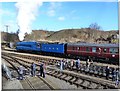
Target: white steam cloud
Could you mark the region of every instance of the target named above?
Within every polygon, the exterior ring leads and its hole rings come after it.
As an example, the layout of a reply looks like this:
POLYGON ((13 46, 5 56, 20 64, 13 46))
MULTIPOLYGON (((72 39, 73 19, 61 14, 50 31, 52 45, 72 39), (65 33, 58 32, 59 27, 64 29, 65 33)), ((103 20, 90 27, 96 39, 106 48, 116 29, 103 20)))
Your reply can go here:
POLYGON ((34 1, 28 1, 24 2, 26 1, 22 2, 18 2, 15 4, 16 8, 17 6, 18 12, 17 20, 20 31, 19 34, 19 38, 21 42, 24 38, 24 35, 26 32, 29 33, 31 32, 31 27, 30 27, 32 23, 32 21, 36 19, 37 12, 39 7, 42 6, 42 2, 38 0, 34 1))

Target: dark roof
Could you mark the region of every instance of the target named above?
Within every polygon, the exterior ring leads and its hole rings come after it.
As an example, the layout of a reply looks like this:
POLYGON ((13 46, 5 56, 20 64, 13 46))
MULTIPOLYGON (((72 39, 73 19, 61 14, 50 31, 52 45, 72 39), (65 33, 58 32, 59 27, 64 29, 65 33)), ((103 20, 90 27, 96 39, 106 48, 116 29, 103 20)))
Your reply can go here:
POLYGON ((88 43, 70 43, 67 45, 74 46, 72 45, 77 46, 90 46, 103 47, 119 47, 119 44, 100 44, 88 43))

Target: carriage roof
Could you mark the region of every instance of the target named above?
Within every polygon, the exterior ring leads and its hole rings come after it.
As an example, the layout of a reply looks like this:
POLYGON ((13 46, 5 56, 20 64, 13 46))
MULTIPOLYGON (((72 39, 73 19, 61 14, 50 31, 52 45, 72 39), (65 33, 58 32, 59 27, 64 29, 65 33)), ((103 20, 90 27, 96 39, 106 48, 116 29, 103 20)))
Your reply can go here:
POLYGON ((100 44, 88 43, 70 43, 67 45, 72 46, 89 46, 102 47, 119 47, 119 44, 100 44))

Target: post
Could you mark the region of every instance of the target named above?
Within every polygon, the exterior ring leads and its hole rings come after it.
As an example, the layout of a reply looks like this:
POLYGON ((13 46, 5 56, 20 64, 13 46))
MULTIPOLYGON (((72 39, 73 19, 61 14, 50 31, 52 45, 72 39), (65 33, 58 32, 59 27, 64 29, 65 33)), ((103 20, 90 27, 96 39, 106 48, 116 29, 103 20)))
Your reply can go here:
MULTIPOLYGON (((8 31, 8 27, 10 26, 6 25, 5 24, 7 34, 6 35, 6 42, 8 43, 9 41, 10 43, 9 38, 8 35, 9 37, 8 31)), ((7 46, 8 46, 9 45, 7 45, 7 46)))

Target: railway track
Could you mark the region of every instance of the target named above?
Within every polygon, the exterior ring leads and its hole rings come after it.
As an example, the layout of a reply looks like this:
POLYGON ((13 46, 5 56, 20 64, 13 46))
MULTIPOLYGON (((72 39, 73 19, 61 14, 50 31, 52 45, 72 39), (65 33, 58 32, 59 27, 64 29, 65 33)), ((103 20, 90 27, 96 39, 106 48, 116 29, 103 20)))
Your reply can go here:
MULTIPOLYGON (((50 89, 54 89, 55 88, 48 83, 46 82, 48 81, 46 81, 40 77, 25 77, 24 80, 22 80, 20 81, 24 89, 31 89, 35 90, 40 89, 46 89, 46 90, 50 89)), ((11 68, 15 69, 15 72, 16 70, 19 75, 18 68, 20 65, 21 65, 26 68, 29 68, 29 65, 24 64, 22 60, 22 62, 20 62, 16 60, 20 60, 9 56, 4 56, 6 55, 3 56, 2 54, 2 58, 6 61, 11 65, 11 68)))
MULTIPOLYGON (((81 64, 80 69, 77 70, 76 67, 73 67, 71 71, 73 71, 79 73, 86 74, 92 76, 90 75, 97 77, 105 79, 106 74, 105 70, 106 66, 101 66, 94 64, 95 65, 90 65, 89 69, 86 68, 86 64, 82 63, 81 64)), ((28 55, 30 56, 26 55, 22 55, 10 53, 7 53, 7 55, 13 56, 21 58, 33 60, 33 62, 38 62, 36 63, 40 62, 44 62, 43 61, 47 63, 49 65, 56 65, 57 63, 58 60, 60 63, 60 60, 52 59, 52 60, 48 58, 45 58, 41 57, 43 58, 39 57, 33 56, 28 55)), ((112 79, 112 68, 114 67, 110 67, 110 74, 109 77, 111 81, 112 79)), ((70 70, 70 68, 67 68, 67 70, 70 70)), ((6 53, 2 53, 5 55, 6 55, 6 53)), ((27 62, 29 63, 28 60, 27 62)), ((117 68, 116 66, 115 68, 117 68)))
POLYGON ((96 78, 85 76, 83 75, 70 72, 66 71, 68 72, 65 71, 55 70, 51 68, 47 74, 55 77, 70 83, 71 84, 73 84, 77 86, 78 88, 79 86, 82 87, 84 89, 112 89, 115 88, 113 89, 117 88, 112 82, 99 79, 100 78, 96 78))
MULTIPOLYGON (((88 76, 84 77, 86 76, 81 74, 71 72, 69 71, 60 71, 59 69, 55 69, 50 67, 46 68, 48 69, 47 74, 63 80, 72 84, 76 85, 77 87, 81 86, 79 87, 83 87, 83 89, 98 89, 103 88, 101 89, 114 88, 119 88, 115 86, 113 82, 102 79, 101 79, 94 77, 95 78, 88 76)), ((29 62, 27 62, 21 59, 16 58, 18 59, 16 60, 20 60, 20 61, 25 63, 23 64, 32 64, 29 62)), ((7 54, 6 56, 8 56, 7 54)))

